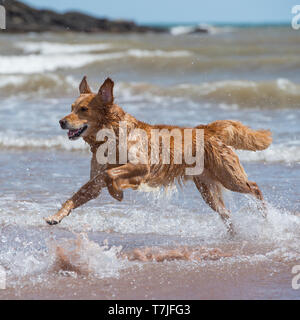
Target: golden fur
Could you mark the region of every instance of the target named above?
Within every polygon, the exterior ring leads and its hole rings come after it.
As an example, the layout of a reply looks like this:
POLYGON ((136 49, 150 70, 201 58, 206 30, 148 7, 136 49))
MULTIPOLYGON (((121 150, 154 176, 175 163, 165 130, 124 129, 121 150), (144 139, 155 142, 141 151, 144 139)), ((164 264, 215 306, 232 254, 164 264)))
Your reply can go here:
MULTIPOLYGON (((114 82, 108 78, 102 85, 97 94, 92 93, 85 76, 79 85, 80 95, 72 105, 72 112, 61 120, 60 123, 63 129, 69 129, 69 136, 72 140, 74 133, 78 133, 90 146, 92 153, 90 180, 82 188, 63 204, 62 208, 54 215, 45 219, 49 225, 58 223, 74 209, 99 195, 102 188, 106 187, 111 195, 120 202, 123 198, 123 190, 127 188, 137 189, 142 182, 151 186, 167 186, 173 183, 176 179, 183 180, 192 179, 207 204, 221 216, 229 231, 233 234, 233 229, 229 217, 229 212, 225 207, 222 195, 222 189, 226 188, 232 191, 251 194, 264 203, 262 194, 256 183, 249 181, 245 172, 233 148, 253 151, 266 149, 272 141, 270 132, 266 130, 253 130, 236 121, 226 120, 213 122, 207 125, 199 125, 195 129, 204 129, 204 171, 198 176, 187 176, 185 169, 192 166, 185 163, 179 164, 174 164, 175 143, 172 137, 170 147, 170 164, 163 164, 160 154, 159 164, 133 164, 129 162, 122 164, 99 164, 96 158, 97 148, 104 142, 96 141, 96 135, 99 130, 105 128, 112 129, 119 139, 119 121, 126 121, 128 125, 128 132, 133 129, 143 129, 150 138, 150 129, 176 129, 182 131, 187 128, 164 125, 152 125, 139 121, 114 103, 113 90, 114 82)), ((196 141, 194 129, 192 142, 194 152, 196 141)), ((131 141, 127 141, 129 149, 134 143, 131 141)), ((150 145, 148 151, 150 155, 150 145)))

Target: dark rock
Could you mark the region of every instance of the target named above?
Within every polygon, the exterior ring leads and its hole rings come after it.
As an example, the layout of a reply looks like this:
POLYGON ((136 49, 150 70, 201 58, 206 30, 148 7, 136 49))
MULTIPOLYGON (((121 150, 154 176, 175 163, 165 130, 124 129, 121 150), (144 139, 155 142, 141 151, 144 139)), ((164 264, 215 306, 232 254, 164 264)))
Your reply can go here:
POLYGON ((122 33, 135 32, 139 33, 154 32, 167 32, 168 30, 164 28, 160 28, 144 26, 140 26, 131 21, 114 21, 102 18, 98 18, 78 12, 68 12, 61 14, 51 10, 39 10, 31 7, 19 1, 9 0, 0 0, 0 4, 4 6, 6 10, 6 30, 0 32, 43 32, 47 31, 54 32, 64 32, 68 31, 77 32, 101 32, 122 33))
POLYGON ((190 33, 190 34, 203 33, 208 33, 208 29, 201 27, 197 26, 199 27, 195 27, 195 29, 193 29, 190 33))

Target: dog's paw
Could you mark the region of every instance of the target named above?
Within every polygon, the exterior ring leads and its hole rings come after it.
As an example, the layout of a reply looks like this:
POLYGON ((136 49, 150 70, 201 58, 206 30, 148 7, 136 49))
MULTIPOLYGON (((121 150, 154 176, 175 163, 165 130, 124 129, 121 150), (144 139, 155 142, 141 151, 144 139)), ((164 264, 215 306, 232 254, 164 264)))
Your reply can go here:
POLYGON ((53 217, 48 217, 43 219, 45 220, 47 224, 51 225, 55 225, 61 222, 60 221, 60 220, 57 219, 53 217))

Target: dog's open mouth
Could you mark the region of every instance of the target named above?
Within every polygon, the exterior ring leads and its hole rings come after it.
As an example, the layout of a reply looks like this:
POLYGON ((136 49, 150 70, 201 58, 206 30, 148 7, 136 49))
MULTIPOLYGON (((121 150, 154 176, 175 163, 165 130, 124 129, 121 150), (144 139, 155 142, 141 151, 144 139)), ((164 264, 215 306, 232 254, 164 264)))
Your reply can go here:
POLYGON ((80 137, 82 134, 88 127, 89 126, 85 125, 84 126, 78 129, 70 129, 68 132, 68 137, 70 140, 74 140, 80 137))

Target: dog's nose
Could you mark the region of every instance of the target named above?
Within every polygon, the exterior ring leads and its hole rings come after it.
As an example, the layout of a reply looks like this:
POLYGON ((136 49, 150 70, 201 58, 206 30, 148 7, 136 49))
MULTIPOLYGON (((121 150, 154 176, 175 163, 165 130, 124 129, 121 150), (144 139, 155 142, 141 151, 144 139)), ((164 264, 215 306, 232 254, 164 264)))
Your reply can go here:
POLYGON ((62 129, 66 129, 67 121, 65 120, 60 120, 59 122, 62 129))

